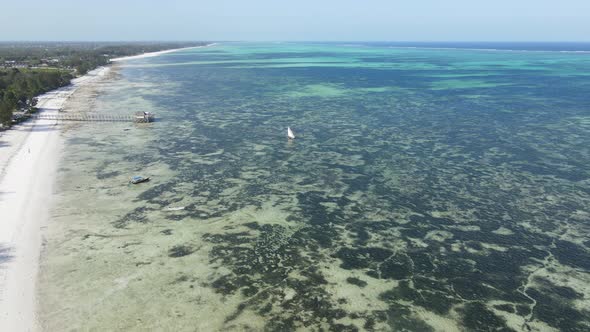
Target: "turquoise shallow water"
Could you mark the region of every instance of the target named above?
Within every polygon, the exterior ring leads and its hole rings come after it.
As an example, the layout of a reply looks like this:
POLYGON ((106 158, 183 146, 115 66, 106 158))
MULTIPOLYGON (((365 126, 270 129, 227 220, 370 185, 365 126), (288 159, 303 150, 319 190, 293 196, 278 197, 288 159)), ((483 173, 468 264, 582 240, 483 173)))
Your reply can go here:
POLYGON ((580 53, 401 48, 385 44, 270 44, 230 43, 126 62, 118 71, 117 78, 98 87, 99 96, 92 107, 97 111, 116 114, 144 110, 156 112, 160 121, 149 125, 93 124, 69 130, 53 221, 49 228, 41 278, 42 321, 49 330, 78 329, 271 330, 547 330, 580 331, 589 329, 590 311, 590 168, 590 55, 580 53), (152 177, 153 181, 134 187, 126 182, 137 173, 152 177), (298 139, 287 141, 286 126, 293 128, 298 139))

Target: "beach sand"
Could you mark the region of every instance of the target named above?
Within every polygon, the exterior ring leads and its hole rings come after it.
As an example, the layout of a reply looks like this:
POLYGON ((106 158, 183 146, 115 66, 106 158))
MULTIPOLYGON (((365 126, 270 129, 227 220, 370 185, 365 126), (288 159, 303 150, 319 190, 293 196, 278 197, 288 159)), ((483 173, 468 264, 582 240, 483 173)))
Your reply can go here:
MULTIPOLYGON (((33 331, 39 329, 36 317, 36 284, 39 258, 42 245, 42 229, 48 220, 57 168, 62 146, 60 127, 55 120, 33 120, 28 121, 0 134, 0 331, 33 331)), ((47 93, 39 97, 38 108, 45 114, 55 114, 64 107, 67 101, 79 88, 102 79, 109 71, 110 67, 101 67, 90 72, 84 76, 73 80, 71 85, 47 93)))
POLYGON ((207 47, 215 45, 215 43, 211 43, 213 44, 209 44, 201 46, 186 47, 184 48, 172 49, 154 52, 150 52, 132 56, 130 56, 115 58, 111 59, 111 62, 117 62, 131 60, 139 59, 144 58, 153 57, 169 53, 171 53, 183 50, 199 48, 207 47))

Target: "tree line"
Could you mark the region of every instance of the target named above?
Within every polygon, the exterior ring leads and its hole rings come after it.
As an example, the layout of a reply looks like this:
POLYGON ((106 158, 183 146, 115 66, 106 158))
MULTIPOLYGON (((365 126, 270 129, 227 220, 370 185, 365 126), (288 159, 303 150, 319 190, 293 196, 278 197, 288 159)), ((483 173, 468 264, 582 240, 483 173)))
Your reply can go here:
POLYGON ((36 103, 35 97, 49 91, 69 84, 73 76, 70 71, 57 69, 51 70, 33 70, 12 68, 7 70, 0 70, 0 123, 8 126, 11 122, 14 110, 21 110, 30 111, 35 107, 36 103))
POLYGON ((10 125, 13 119, 14 110, 33 111, 36 103, 35 97, 49 91, 69 84, 72 78, 83 75, 97 67, 107 65, 111 58, 126 56, 169 49, 206 45, 202 42, 148 42, 126 43, 106 42, 102 43, 88 42, 57 42, 47 43, 19 42, 11 43, 5 42, 0 44, 0 125, 10 125))

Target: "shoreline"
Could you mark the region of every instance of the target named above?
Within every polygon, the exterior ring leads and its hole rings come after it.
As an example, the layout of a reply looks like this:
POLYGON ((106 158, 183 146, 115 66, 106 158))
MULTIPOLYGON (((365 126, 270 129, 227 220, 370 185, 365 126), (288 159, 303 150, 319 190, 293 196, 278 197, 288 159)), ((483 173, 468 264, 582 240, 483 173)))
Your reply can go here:
MULTIPOLYGON (((0 133, 0 215, 2 219, 0 226, 0 331, 36 331, 41 329, 38 314, 37 282, 43 243, 43 230, 49 222, 52 205, 57 172, 63 146, 61 135, 63 127, 59 125, 53 120, 31 119, 0 133)), ((111 59, 111 64, 94 69, 85 75, 72 80, 70 85, 51 91, 39 96, 38 106, 40 114, 57 114, 67 103, 69 99, 78 89, 103 79, 119 61, 152 57, 181 50, 211 46, 216 44, 166 50, 119 58, 111 59)))
POLYGON ((129 56, 121 57, 110 59, 110 62, 117 62, 131 60, 146 58, 159 56, 165 54, 171 53, 184 50, 200 48, 204 48, 212 46, 217 45, 217 43, 213 43, 209 44, 200 46, 195 46, 180 48, 165 50, 153 52, 143 53, 142 54, 129 56))
MULTIPOLYGON (((63 144, 61 137, 61 128, 55 121, 35 119, 18 124, 0 135, 0 213, 2 220, 0 224, 0 247, 3 257, 0 261, 0 331, 34 331, 40 329, 36 317, 37 310, 36 283, 42 244, 42 230, 48 222, 53 199, 53 192, 57 170, 63 144)), ((68 100, 79 88, 103 78, 112 69, 109 67, 99 67, 86 75, 72 80, 72 84, 49 92, 39 96, 39 111, 48 114, 55 114, 64 107, 68 100)))

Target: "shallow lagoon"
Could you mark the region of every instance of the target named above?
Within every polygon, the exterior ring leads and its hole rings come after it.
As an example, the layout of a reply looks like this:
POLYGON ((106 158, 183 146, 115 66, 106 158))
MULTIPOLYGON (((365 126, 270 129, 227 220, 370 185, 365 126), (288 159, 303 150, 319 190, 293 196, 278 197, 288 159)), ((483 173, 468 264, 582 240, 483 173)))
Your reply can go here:
POLYGON ((93 110, 117 115, 142 110, 157 112, 160 120, 153 124, 87 124, 66 132, 67 144, 59 181, 57 205, 47 231, 40 283, 41 319, 48 330, 256 330, 447 330, 581 331, 589 329, 590 313, 590 101, 589 54, 396 48, 383 45, 294 44, 245 44, 235 43, 163 55, 156 58, 129 61, 117 70, 117 77, 96 87, 93 110), (153 177, 151 182, 135 186, 126 184, 135 173, 153 177), (292 126, 298 139, 286 140, 286 126, 292 126))

